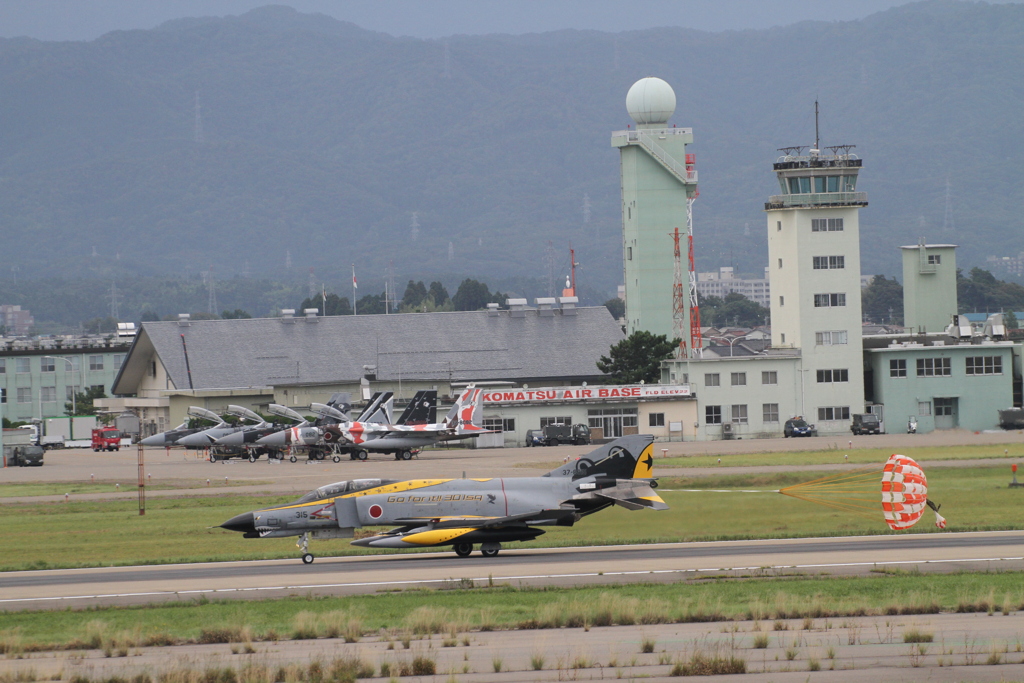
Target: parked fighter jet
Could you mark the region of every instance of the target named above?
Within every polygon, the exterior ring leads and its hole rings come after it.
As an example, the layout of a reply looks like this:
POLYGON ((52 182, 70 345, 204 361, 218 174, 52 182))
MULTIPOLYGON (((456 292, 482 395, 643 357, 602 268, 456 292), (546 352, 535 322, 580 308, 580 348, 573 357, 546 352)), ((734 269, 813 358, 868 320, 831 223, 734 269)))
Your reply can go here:
MULTIPOLYGON (((166 447, 178 445, 180 439, 209 429, 209 427, 190 427, 188 419, 179 426, 167 431, 142 439, 140 443, 145 446, 158 447, 166 447)), ((215 427, 225 427, 229 426, 219 415, 207 409, 191 405, 186 413, 193 418, 215 422, 215 427)))
POLYGON ((267 538, 298 536, 303 563, 311 563, 314 558, 307 548, 310 538, 353 538, 356 527, 394 525, 392 531, 353 541, 352 545, 382 548, 410 548, 452 546, 458 556, 470 556, 476 543, 485 557, 497 556, 503 542, 531 540, 546 532, 539 526, 571 526, 583 517, 616 504, 631 510, 669 508, 655 492, 656 482, 653 478, 653 436, 633 435, 615 440, 541 477, 413 480, 407 481, 368 479, 339 482, 314 490, 291 504, 239 514, 222 524, 222 528, 243 533, 245 538, 267 538))
POLYGON ((257 441, 262 446, 283 447, 291 444, 300 445, 314 445, 322 440, 327 443, 334 443, 353 448, 358 459, 365 460, 367 451, 395 453, 396 459, 410 460, 415 449, 443 441, 471 438, 489 432, 478 425, 482 409, 482 391, 469 384, 460 396, 443 421, 439 423, 407 424, 387 424, 356 421, 325 427, 294 429, 276 433, 257 441))
POLYGON ((217 439, 246 429, 265 426, 267 423, 259 415, 244 407, 233 405, 228 405, 226 412, 242 419, 250 421, 252 424, 236 426, 227 424, 223 424, 179 439, 177 444, 189 448, 207 448, 216 444, 217 439))

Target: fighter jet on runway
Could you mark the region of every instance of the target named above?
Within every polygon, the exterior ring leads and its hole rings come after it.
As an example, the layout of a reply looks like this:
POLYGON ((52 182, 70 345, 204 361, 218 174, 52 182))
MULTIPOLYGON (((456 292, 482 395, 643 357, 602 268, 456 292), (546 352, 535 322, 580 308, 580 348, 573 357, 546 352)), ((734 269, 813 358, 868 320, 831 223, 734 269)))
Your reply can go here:
POLYGON ((368 451, 394 453, 397 460, 410 460, 414 450, 442 441, 472 438, 488 432, 479 425, 482 408, 482 391, 469 384, 441 423, 401 424, 355 421, 324 427, 295 428, 276 433, 257 441, 259 445, 279 448, 294 444, 311 446, 321 442, 349 447, 357 459, 365 460, 368 451))
MULTIPOLYGON (((198 427, 190 427, 188 419, 176 428, 145 438, 140 443, 145 446, 158 447, 165 447, 178 445, 178 439, 204 431, 210 428, 206 426, 198 427)), ((186 413, 190 416, 197 419, 210 421, 215 423, 215 427, 228 427, 227 423, 217 414, 207 409, 191 405, 186 413)))
POLYGON ((395 526, 390 531, 353 541, 353 545, 381 548, 415 548, 451 545, 458 556, 470 556, 476 543, 484 556, 494 557, 505 542, 531 540, 546 532, 539 526, 571 526, 583 517, 616 504, 631 510, 669 508, 655 492, 656 482, 653 478, 653 436, 633 435, 615 440, 541 477, 409 480, 364 479, 335 483, 312 491, 291 504, 239 514, 222 524, 222 528, 243 533, 245 538, 267 538, 298 536, 303 562, 309 564, 315 559, 308 549, 309 538, 352 538, 356 528, 367 526, 395 526))

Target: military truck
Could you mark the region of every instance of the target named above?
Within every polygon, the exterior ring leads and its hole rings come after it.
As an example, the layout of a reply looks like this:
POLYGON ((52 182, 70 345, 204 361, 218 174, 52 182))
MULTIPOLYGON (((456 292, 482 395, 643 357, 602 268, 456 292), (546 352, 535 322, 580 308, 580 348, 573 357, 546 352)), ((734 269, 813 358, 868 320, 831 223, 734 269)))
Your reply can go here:
POLYGON ((44 447, 35 445, 22 445, 12 446, 4 445, 4 461, 6 467, 43 466, 44 447))
POLYGON ((560 424, 550 424, 539 430, 528 430, 526 437, 526 446, 553 446, 563 444, 572 444, 581 445, 590 443, 590 428, 584 424, 567 425, 569 424, 560 424))

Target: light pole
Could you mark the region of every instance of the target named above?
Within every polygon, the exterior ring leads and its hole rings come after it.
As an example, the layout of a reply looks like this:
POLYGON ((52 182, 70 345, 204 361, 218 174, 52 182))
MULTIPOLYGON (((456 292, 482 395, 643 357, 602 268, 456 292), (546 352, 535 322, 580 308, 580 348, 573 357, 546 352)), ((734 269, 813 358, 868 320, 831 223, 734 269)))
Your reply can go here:
POLYGON ((710 335, 703 335, 707 338, 712 339, 717 339, 729 342, 730 352, 730 357, 733 357, 733 344, 735 343, 736 339, 722 337, 710 335))
MULTIPOLYGON (((69 364, 69 369, 73 371, 74 365, 71 360, 65 357, 58 357, 46 355, 44 358, 57 359, 62 360, 69 364)), ((73 405, 72 412, 72 416, 77 415, 76 402, 76 393, 73 386, 72 397, 72 401, 73 405)), ((67 384, 65 381, 65 385, 67 384)))

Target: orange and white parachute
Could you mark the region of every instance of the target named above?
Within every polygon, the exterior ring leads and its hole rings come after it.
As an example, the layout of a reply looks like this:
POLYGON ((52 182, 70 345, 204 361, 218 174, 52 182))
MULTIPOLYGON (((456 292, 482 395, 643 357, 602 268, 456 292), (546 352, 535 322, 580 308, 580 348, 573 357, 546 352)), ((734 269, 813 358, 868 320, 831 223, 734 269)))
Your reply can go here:
MULTIPOLYGON (((926 506, 932 508, 936 515, 936 527, 946 528, 946 521, 938 512, 939 506, 928 500, 928 487, 925 473, 913 458, 893 453, 883 466, 881 480, 881 506, 885 522, 894 530, 907 530, 920 520, 926 506)), ((873 519, 877 519, 879 500, 878 468, 874 466, 840 473, 782 489, 780 493, 830 507, 850 512, 873 519)))

